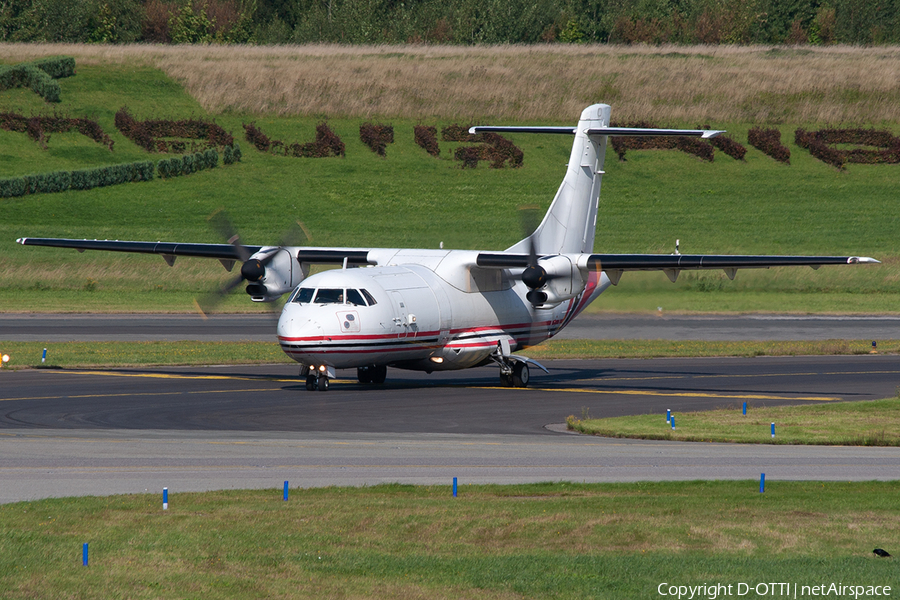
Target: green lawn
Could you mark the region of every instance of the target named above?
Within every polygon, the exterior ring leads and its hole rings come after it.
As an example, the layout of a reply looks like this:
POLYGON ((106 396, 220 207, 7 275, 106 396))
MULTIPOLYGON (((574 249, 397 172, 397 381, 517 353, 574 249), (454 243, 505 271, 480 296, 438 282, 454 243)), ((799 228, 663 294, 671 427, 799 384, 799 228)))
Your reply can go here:
MULTIPOLYGON (((413 142, 413 121, 392 120, 396 140, 381 159, 359 141, 358 128, 363 120, 334 117, 327 121, 346 143, 346 158, 300 159, 263 154, 242 141, 243 162, 185 177, 84 191, 0 199, 0 256, 0 311, 52 310, 191 310, 191 298, 228 278, 217 262, 183 258, 171 269, 158 258, 26 248, 14 244, 16 237, 31 236, 218 242, 205 217, 224 206, 248 243, 274 243, 293 220, 300 220, 312 231, 312 244, 372 247, 506 248, 520 238, 516 208, 524 204, 548 206, 563 175, 571 141, 560 136, 511 136, 526 154, 522 169, 461 169, 451 155, 457 143, 441 142, 441 159, 432 158, 413 142)), ((685 274, 673 285, 663 274, 629 274, 596 303, 597 309, 702 311, 895 312, 900 300, 895 284, 900 276, 900 255, 895 240, 898 223, 894 202, 897 165, 853 165, 839 173, 792 144, 792 126, 783 126, 783 138, 793 152, 791 166, 780 165, 753 148, 740 163, 719 152, 713 164, 676 151, 630 151, 624 163, 608 152, 595 250, 606 252, 672 252, 677 238, 683 253, 823 253, 873 255, 887 263, 876 267, 741 271, 733 283, 719 272, 685 274)), ((95 117, 116 142, 113 153, 78 134, 53 134, 45 151, 23 134, 0 132, 0 176, 161 158, 142 151, 113 129, 113 113, 124 104, 139 118, 180 117, 212 118, 243 141, 242 124, 253 121, 273 139, 311 142, 318 119, 226 114, 208 116, 179 86, 154 69, 119 66, 79 68, 77 76, 62 80, 63 103, 48 108, 33 93, 19 89, 0 94, 0 109, 95 117)), ((726 127, 737 140, 745 142, 748 124, 713 124, 726 127)), ((238 296, 227 310, 251 304, 238 296)), ((448 125, 437 119, 427 124, 448 125)))
POLYGON ((373 487, 291 490, 289 502, 283 502, 281 489, 169 494, 169 510, 162 511, 160 494, 45 500, 0 506, 0 573, 4 599, 65 597, 202 598, 642 598, 657 597, 659 584, 690 585, 779 582, 897 587, 900 581, 893 561, 873 558, 873 547, 893 548, 900 530, 900 508, 889 500, 900 492, 898 482, 785 482, 769 479, 763 495, 756 481, 616 484, 588 485, 565 483, 505 486, 460 486, 458 499, 451 496, 450 485, 425 487, 386 485, 373 487), (89 543, 89 567, 81 566, 83 543, 89 543))

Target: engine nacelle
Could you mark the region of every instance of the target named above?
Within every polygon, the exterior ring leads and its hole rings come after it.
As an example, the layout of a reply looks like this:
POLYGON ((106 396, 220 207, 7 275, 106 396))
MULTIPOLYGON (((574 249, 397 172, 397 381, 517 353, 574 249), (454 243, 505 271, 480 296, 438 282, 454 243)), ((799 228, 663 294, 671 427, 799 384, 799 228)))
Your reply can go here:
POLYGON ((265 263, 263 270, 255 273, 256 280, 248 280, 246 291, 254 302, 271 302, 277 299, 282 295, 291 291, 298 286, 309 273, 309 264, 299 264, 293 253, 284 248, 264 249, 251 256, 247 263, 258 261, 265 263))
POLYGON ((537 308, 544 309, 552 308, 563 302, 574 298, 584 290, 585 284, 578 269, 567 256, 560 255, 544 258, 538 260, 538 265, 546 271, 547 282, 540 288, 530 290, 527 295, 527 299, 537 308))

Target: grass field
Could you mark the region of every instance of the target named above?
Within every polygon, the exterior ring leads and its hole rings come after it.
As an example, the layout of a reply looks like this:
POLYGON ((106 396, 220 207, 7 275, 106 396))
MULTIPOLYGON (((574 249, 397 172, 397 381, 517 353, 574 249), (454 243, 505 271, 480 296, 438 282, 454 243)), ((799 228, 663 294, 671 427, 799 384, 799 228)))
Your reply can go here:
POLYGON ((170 491, 168 511, 162 511, 160 494, 50 500, 0 506, 0 572, 4 599, 65 597, 204 598, 642 598, 658 596, 658 585, 692 585, 785 582, 807 585, 899 586, 900 581, 893 561, 873 558, 875 546, 892 550, 900 530, 898 504, 885 500, 900 493, 898 482, 784 482, 769 480, 763 495, 754 481, 582 485, 567 483, 514 486, 460 486, 459 498, 451 498, 450 486, 421 487, 390 485, 362 488, 294 489, 285 503, 280 489, 182 494, 170 491), (89 567, 81 566, 83 543, 89 543, 89 567))
MULTIPOLYGON (((561 179, 571 143, 556 136, 513 136, 526 154, 523 168, 461 170, 451 156, 455 143, 441 142, 442 158, 433 159, 413 143, 412 128, 417 123, 447 125, 458 119, 429 117, 380 119, 394 124, 396 142, 388 147, 386 160, 378 157, 359 141, 361 118, 335 117, 328 120, 347 145, 347 158, 310 160, 264 155, 245 143, 242 163, 172 180, 0 200, 3 217, 0 221, 0 311, 176 311, 193 310, 191 298, 228 278, 216 261, 182 259, 171 269, 158 258, 26 248, 13 244, 18 236, 36 236, 212 242, 219 241, 206 225, 206 216, 224 206, 250 243, 272 243, 293 220, 302 220, 312 233, 312 244, 391 247, 503 249, 521 238, 515 209, 527 203, 547 207, 561 179)), ((741 163, 720 153, 711 165, 676 151, 629 151, 627 162, 607 159, 595 250, 607 252, 671 252, 678 238, 685 253, 842 253, 875 256, 886 263, 878 267, 742 271, 733 283, 720 273, 684 274, 674 286, 662 274, 626 274, 621 284, 597 301, 595 309, 696 311, 895 312, 900 300, 895 284, 900 278, 900 255, 895 240, 897 221, 894 198, 896 165, 853 165, 839 173, 792 144, 792 132, 797 123, 782 125, 783 138, 793 152, 791 166, 780 165, 753 148, 741 163)), ((49 108, 33 93, 18 89, 0 93, 0 108, 25 113, 56 111, 96 118, 116 142, 113 153, 76 134, 53 134, 46 151, 21 134, 0 131, 0 175, 16 175, 152 158, 114 130, 113 113, 124 104, 138 117, 212 117, 241 139, 243 123, 253 121, 271 137, 291 141, 311 141, 316 122, 329 114, 302 118, 228 112, 212 113, 158 68, 114 61, 101 65, 96 58, 79 65, 77 76, 62 80, 63 103, 49 108)), ((747 122, 724 124, 737 140, 746 141, 747 122)), ((261 310, 237 295, 224 310, 261 310)), ((563 120, 573 122, 580 108, 563 120)))
MULTIPOLYGON (((275 342, 203 342, 193 341, 171 342, 16 342, 4 341, 0 332, 0 352, 12 357, 6 368, 25 368, 38 366, 71 367, 121 367, 125 366, 292 363, 275 342), (40 360, 45 347, 48 351, 48 362, 43 366, 40 360)), ((853 340, 741 342, 672 341, 666 340, 551 340, 524 351, 530 357, 543 360, 576 359, 687 357, 835 355, 866 354, 871 351, 871 340, 853 340)), ((882 354, 900 353, 900 340, 879 340, 879 349, 882 354)))
POLYGON ((741 408, 719 409, 709 411, 675 414, 675 430, 666 422, 665 415, 645 415, 598 419, 572 415, 567 418, 569 428, 578 432, 607 437, 734 443, 803 444, 863 446, 900 446, 900 397, 876 401, 830 403, 811 406, 757 407, 748 406, 747 415, 743 415, 741 408), (776 436, 771 436, 771 423, 776 425, 776 436))

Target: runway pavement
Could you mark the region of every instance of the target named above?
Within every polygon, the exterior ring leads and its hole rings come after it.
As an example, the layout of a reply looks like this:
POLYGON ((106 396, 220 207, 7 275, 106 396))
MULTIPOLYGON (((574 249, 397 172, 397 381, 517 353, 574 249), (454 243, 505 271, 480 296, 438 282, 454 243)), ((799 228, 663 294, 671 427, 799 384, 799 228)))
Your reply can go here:
POLYGON ((769 479, 859 480, 900 478, 900 449, 757 446, 606 440, 561 433, 559 425, 568 414, 599 416, 640 413, 658 413, 662 429, 666 407, 677 412, 721 406, 759 405, 865 399, 895 395, 900 376, 900 359, 892 356, 870 355, 845 357, 551 361, 551 375, 536 375, 529 390, 496 387, 496 368, 428 375, 391 370, 386 386, 362 386, 350 380, 338 380, 329 392, 307 392, 290 365, 88 371, 66 370, 26 370, 0 373, 0 503, 53 496, 158 491, 164 486, 177 491, 280 486, 285 479, 298 486, 373 484, 379 482, 442 483, 459 476, 461 483, 504 483, 557 480, 598 481, 718 478, 757 479, 763 471, 769 479))

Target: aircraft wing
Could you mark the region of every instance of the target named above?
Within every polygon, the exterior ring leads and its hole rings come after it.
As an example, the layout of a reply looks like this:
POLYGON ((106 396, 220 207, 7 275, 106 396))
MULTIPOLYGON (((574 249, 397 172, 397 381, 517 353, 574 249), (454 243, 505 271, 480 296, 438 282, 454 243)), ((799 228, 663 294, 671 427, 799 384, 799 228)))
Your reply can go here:
MULTIPOLYGON (((30 238, 26 237, 17 239, 17 243, 24 245, 71 248, 82 252, 86 250, 96 250, 153 254, 168 256, 184 256, 214 258, 222 260, 241 260, 235 246, 230 244, 182 243, 108 240, 86 240, 51 238, 30 238)), ((245 246, 249 254, 253 254, 261 250, 264 246, 245 246)))
MULTIPOLYGON (((605 271, 614 284, 618 283, 621 274, 626 271, 664 271, 673 282, 681 270, 703 270, 722 269, 732 280, 738 269, 779 267, 777 266, 807 266, 816 269, 823 265, 864 264, 877 264, 881 262, 871 257, 851 256, 756 255, 698 255, 676 254, 592 254, 590 255, 568 255, 572 262, 588 269, 605 271)), ((504 253, 478 253, 476 260, 477 266, 487 268, 524 268, 529 265, 530 257, 526 254, 504 253)))

